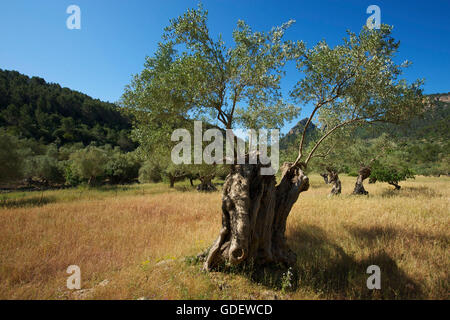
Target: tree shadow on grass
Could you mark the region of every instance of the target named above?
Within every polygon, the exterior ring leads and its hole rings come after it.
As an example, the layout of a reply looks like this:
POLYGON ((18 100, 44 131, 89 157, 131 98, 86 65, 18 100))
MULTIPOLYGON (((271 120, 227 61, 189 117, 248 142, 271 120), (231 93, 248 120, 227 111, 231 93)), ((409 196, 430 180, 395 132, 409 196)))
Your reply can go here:
POLYGON ((174 188, 176 191, 181 192, 189 192, 196 191, 195 187, 191 186, 186 186, 184 185, 180 186, 176 186, 175 184, 174 188))
MULTIPOLYGON (((303 288, 308 291, 312 291, 323 298, 332 299, 423 299, 424 295, 420 286, 398 267, 396 262, 383 250, 374 248, 373 252, 365 259, 359 260, 346 253, 344 249, 329 238, 325 231, 316 226, 310 225, 303 225, 289 232, 288 237, 289 246, 297 255, 297 264, 289 268, 280 264, 274 264, 255 267, 251 265, 229 266, 219 267, 216 271, 245 276, 252 281, 271 289, 281 290, 287 292, 303 288), (381 274, 381 290, 370 290, 367 286, 367 279, 372 275, 367 273, 367 268, 372 265, 380 266, 381 274)), ((352 236, 361 240, 361 245, 371 248, 376 241, 379 231, 390 237, 395 237, 396 231, 392 229, 374 230, 367 232, 361 229, 348 229, 352 236)))
POLYGON ((382 227, 378 226, 372 227, 353 227, 347 226, 346 229, 352 236, 360 242, 362 246, 369 247, 373 247, 381 241, 390 241, 399 238, 406 240, 414 241, 418 243, 431 242, 435 244, 436 243, 445 248, 450 246, 450 237, 445 234, 433 234, 414 231, 414 232, 402 230, 400 231, 391 227, 382 227))
POLYGON ((413 187, 403 186, 400 190, 396 190, 393 188, 386 189, 382 191, 381 196, 385 198, 396 197, 403 197, 414 198, 421 197, 425 196, 431 198, 440 197, 444 196, 442 194, 430 188, 425 186, 421 186, 413 187))
POLYGON ((118 192, 123 191, 127 191, 131 189, 131 186, 125 185, 102 185, 98 186, 92 188, 95 190, 101 192, 109 192, 113 191, 118 192))
POLYGON ((44 196, 34 196, 32 197, 21 198, 7 199, 0 199, 0 208, 4 208, 9 209, 14 208, 33 207, 42 206, 51 203, 56 202, 55 198, 54 197, 44 196))
MULTIPOLYGON (((239 275, 244 277, 255 283, 259 284, 269 289, 280 290, 284 292, 294 291, 297 289, 298 279, 298 271, 296 267, 288 267, 279 263, 273 263, 271 264, 267 264, 263 266, 255 266, 252 264, 243 264, 234 266, 232 265, 221 265, 216 267, 213 271, 220 272, 232 275, 239 275)), ((203 260, 196 260, 197 258, 191 258, 189 261, 197 263, 203 263, 203 260)))
POLYGON ((345 252, 342 247, 333 242, 322 229, 311 225, 304 225, 290 233, 288 237, 291 247, 297 255, 298 286, 311 290, 326 298, 337 299, 418 299, 423 298, 422 289, 399 268, 394 260, 383 250, 376 250, 363 260, 357 260, 345 252), (370 275, 365 272, 370 265, 378 265, 381 270, 381 290, 371 290, 366 287, 367 279, 370 275))
POLYGON ((220 191, 219 188, 220 187, 218 184, 214 183, 214 187, 215 185, 218 190, 210 191, 201 191, 197 190, 198 184, 194 186, 181 185, 177 186, 175 184, 174 188, 176 191, 181 192, 192 192, 194 191, 206 193, 215 193, 219 191, 220 191))

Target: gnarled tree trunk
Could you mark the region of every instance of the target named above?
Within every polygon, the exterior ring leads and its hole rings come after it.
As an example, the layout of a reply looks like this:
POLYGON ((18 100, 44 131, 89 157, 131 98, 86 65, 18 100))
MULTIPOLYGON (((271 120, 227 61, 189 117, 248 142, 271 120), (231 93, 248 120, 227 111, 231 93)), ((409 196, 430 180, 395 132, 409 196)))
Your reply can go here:
POLYGON ((366 195, 369 193, 364 189, 363 182, 363 181, 369 177, 371 173, 371 168, 367 166, 361 166, 358 174, 357 181, 356 181, 354 190, 352 194, 359 195, 366 195))
POLYGON ((210 176, 199 177, 199 179, 201 183, 197 186, 197 190, 200 191, 208 192, 217 191, 217 189, 212 182, 212 180, 214 177, 214 175, 208 175, 210 176))
POLYGON ((329 179, 328 180, 331 185, 332 183, 332 188, 330 193, 329 196, 332 196, 341 194, 341 182, 336 171, 332 169, 328 169, 328 175, 329 179))
POLYGON ((175 181, 176 182, 182 180, 187 176, 187 175, 183 173, 181 174, 168 174, 169 181, 170 185, 170 188, 174 188, 175 181))
POLYGON ((222 228, 218 238, 208 250, 202 254, 204 261, 204 269, 209 270, 226 263, 234 265, 249 263, 256 265, 274 262, 292 266, 296 261, 296 255, 287 246, 285 234, 286 226, 286 221, 292 207, 298 198, 299 194, 309 188, 309 180, 298 167, 294 167, 291 163, 285 163, 282 168, 282 177, 280 183, 276 185, 275 175, 261 175, 261 164, 252 164, 234 165, 223 186, 222 205, 222 228))
POLYGON ((175 177, 171 176, 170 175, 169 180, 170 188, 174 188, 175 180, 176 180, 175 177))

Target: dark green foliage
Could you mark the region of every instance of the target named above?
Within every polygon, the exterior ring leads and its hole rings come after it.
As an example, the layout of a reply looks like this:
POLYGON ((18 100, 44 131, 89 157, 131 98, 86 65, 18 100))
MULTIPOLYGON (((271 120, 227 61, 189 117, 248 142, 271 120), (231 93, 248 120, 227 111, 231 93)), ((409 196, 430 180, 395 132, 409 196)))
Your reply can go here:
POLYGON ((18 179, 22 177, 22 158, 20 152, 18 148, 18 142, 19 142, 17 138, 8 134, 2 130, 0 130, 0 160, 1 164, 0 169, 0 182, 7 182, 18 179))
POLYGON ((0 70, 0 127, 2 127, 0 146, 3 168, 0 174, 0 180, 19 185, 21 179, 27 186, 36 185, 40 187, 63 185, 76 185, 83 182, 92 183, 128 183, 137 179, 140 163, 132 151, 137 145, 130 139, 131 121, 129 117, 124 116, 116 105, 98 100, 67 88, 62 88, 57 84, 46 83, 43 79, 35 77, 30 78, 15 71, 0 70))
POLYGON ((64 176, 67 184, 71 186, 76 186, 78 185, 82 182, 81 178, 77 175, 72 167, 69 162, 67 162, 64 168, 64 176))
POLYGON ((156 161, 148 160, 142 166, 139 170, 139 182, 144 183, 154 182, 158 182, 162 181, 162 169, 161 167, 156 161))
MULTIPOLYGON (((134 152, 124 153, 117 147, 113 149, 108 145, 101 147, 90 146, 80 149, 74 149, 69 156, 69 160, 59 161, 64 164, 64 175, 67 184, 74 186, 84 182, 90 185, 107 183, 114 184, 122 184, 137 181, 139 169, 141 164, 134 152)), ((67 157, 67 149, 60 148, 60 155, 61 159, 67 157)))
POLYGON ((375 160, 371 167, 371 173, 370 178, 372 181, 385 182, 395 186, 397 190, 401 188, 398 185, 398 183, 405 180, 409 178, 414 178, 414 173, 410 169, 403 165, 397 165, 389 164, 385 163, 383 164, 375 160))
POLYGON ((230 172, 230 167, 226 165, 221 165, 216 171, 216 177, 224 181, 230 172))
POLYGON ((47 186, 53 184, 62 184, 65 182, 64 169, 64 163, 59 161, 59 156, 57 147, 53 144, 46 146, 33 141, 32 138, 28 140, 24 140, 20 142, 22 156, 24 161, 23 174, 24 178, 31 184, 35 183, 47 186))
POLYGON ((125 153, 120 152, 120 148, 116 148, 110 151, 108 157, 109 159, 106 164, 105 170, 105 174, 107 178, 111 184, 118 184, 129 183, 134 181, 138 178, 140 165, 141 165, 135 154, 133 152, 125 153))
POLYGON ((87 181, 88 185, 92 185, 100 183, 100 179, 104 177, 106 173, 106 165, 108 158, 107 152, 103 149, 92 146, 77 151, 70 156, 71 166, 72 172, 77 176, 83 181, 87 181))
POLYGON ((118 146, 125 151, 132 151, 137 146, 128 138, 131 128, 131 121, 121 113, 116 105, 98 100, 81 93, 66 88, 62 88, 57 84, 46 83, 44 79, 36 77, 30 78, 15 71, 8 71, 0 69, 0 126, 20 138, 32 138, 45 144, 54 143, 58 146, 70 143, 82 142, 85 146, 94 142, 98 145, 109 144, 113 146, 118 146))
POLYGON ((33 179, 40 182, 45 185, 57 183, 65 183, 64 169, 63 165, 55 158, 51 156, 47 155, 37 155, 39 156, 32 157, 26 160, 27 163, 26 176, 29 179, 33 179))

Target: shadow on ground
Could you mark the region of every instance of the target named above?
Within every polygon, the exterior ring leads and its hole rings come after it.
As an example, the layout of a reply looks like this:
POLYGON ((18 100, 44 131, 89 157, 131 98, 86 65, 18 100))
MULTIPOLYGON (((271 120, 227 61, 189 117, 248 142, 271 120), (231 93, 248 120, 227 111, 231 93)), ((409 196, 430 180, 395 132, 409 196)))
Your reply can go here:
POLYGON ((174 186, 174 189, 179 192, 190 192, 195 191, 195 188, 191 186, 174 186))
MULTIPOLYGON (((372 248, 373 252, 366 259, 358 260, 346 253, 344 249, 327 236, 325 231, 316 226, 310 225, 303 225, 288 233, 289 246, 297 255, 297 265, 290 268, 278 264, 255 268, 251 266, 225 267, 220 268, 215 271, 242 275, 254 282, 262 285, 268 288, 290 292, 300 289, 313 292, 326 299, 424 299, 424 294, 420 286, 398 267, 396 262, 383 250, 375 248, 374 244, 381 235, 393 239, 399 233, 395 230, 387 228, 373 229, 347 228, 348 233, 359 241, 361 247, 372 248), (381 271, 381 290, 370 290, 367 286, 367 279, 372 275, 367 273, 367 268, 372 265, 377 265, 381 271)), ((431 240, 437 240, 433 236, 421 234, 413 236, 431 240)), ((447 243, 447 239, 442 240, 447 243)))
POLYGON ((15 208, 31 207, 42 206, 51 203, 56 202, 55 198, 54 197, 44 196, 34 196, 32 197, 21 198, 7 199, 0 199, 0 208, 8 208, 6 209, 15 208))
POLYGON ((179 192, 193 192, 193 191, 206 193, 210 193, 221 192, 221 186, 222 188, 223 183, 214 183, 214 185, 217 189, 218 190, 210 191, 201 191, 197 190, 198 185, 192 186, 181 185, 177 186, 176 184, 174 187, 174 189, 179 192))
POLYGON ((397 238, 400 238, 404 240, 414 241, 420 243, 429 242, 436 243, 445 248, 450 245, 450 237, 445 234, 433 234, 414 231, 414 232, 402 230, 400 231, 391 227, 382 227, 378 226, 372 227, 348 227, 345 229, 356 239, 357 239, 361 246, 368 247, 375 247, 380 241, 387 242, 391 241, 397 238))
POLYGON ((444 196, 440 193, 430 188, 423 186, 414 187, 410 187, 404 186, 406 187, 401 187, 400 191, 393 188, 386 189, 382 191, 381 196, 386 198, 395 197, 406 197, 410 198, 425 197, 433 198, 437 197, 441 197, 444 196))
MULTIPOLYGON (((356 260, 333 241, 329 239, 324 231, 316 226, 304 225, 290 233, 289 238, 291 247, 297 255, 297 262, 299 287, 304 287, 322 295, 327 298, 336 299, 418 299, 423 297, 421 287, 405 274, 388 254, 382 250, 375 250, 368 258, 361 260, 356 260), (378 265, 381 270, 381 290, 369 290, 366 285, 367 279, 370 275, 365 272, 370 265, 378 265)), ((371 242, 370 238, 377 236, 359 230, 351 234, 355 237, 361 237, 365 241, 371 242)))

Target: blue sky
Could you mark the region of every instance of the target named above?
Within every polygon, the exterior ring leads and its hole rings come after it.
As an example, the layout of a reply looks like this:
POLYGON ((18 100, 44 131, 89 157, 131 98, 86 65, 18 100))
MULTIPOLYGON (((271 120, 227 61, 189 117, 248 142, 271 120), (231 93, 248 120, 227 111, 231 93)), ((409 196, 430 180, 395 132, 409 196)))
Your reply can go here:
MULTIPOLYGON (((141 0, 36 0, 1 1, 0 8, 0 69, 15 70, 30 76, 37 76, 106 101, 116 102, 133 75, 142 70, 145 56, 153 54, 169 19, 177 17, 190 7, 196 7, 198 1, 184 0, 147 1, 141 0), (70 30, 66 28, 67 8, 71 3, 81 7, 81 30, 70 30)), ((209 25, 213 35, 222 34, 226 42, 231 44, 231 33, 238 19, 244 20, 255 30, 267 30, 290 19, 296 19, 296 24, 290 28, 286 35, 288 39, 303 40, 310 46, 325 38, 331 45, 339 43, 344 36, 347 29, 358 32, 370 16, 365 12, 368 6, 374 4, 381 8, 381 22, 394 25, 394 37, 401 41, 399 61, 407 59, 414 63, 404 76, 411 81, 418 78, 426 78, 425 93, 450 92, 450 0, 413 1, 337 0, 296 1, 228 0, 203 0, 203 5, 209 12, 209 25)), ((291 65, 283 82, 283 91, 286 95, 301 76, 291 65)), ((306 106, 299 118, 303 118, 310 109, 306 106)), ((293 125, 294 121, 285 125, 284 132, 293 125)))

